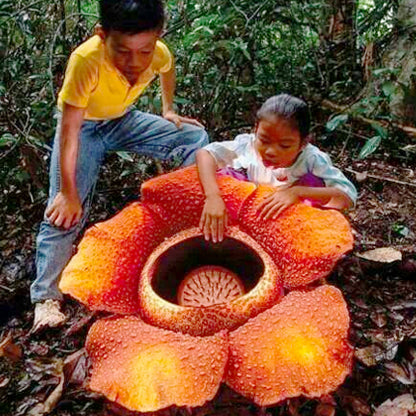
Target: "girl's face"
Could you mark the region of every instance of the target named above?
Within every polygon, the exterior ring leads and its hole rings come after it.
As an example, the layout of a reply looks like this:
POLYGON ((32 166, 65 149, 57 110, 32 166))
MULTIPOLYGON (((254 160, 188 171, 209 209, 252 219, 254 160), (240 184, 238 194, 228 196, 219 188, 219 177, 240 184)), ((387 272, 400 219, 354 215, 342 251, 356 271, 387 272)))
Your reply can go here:
POLYGON ((256 138, 254 144, 257 151, 261 157, 263 162, 266 167, 276 168, 287 167, 291 166, 295 161, 304 146, 299 131, 295 128, 285 119, 277 117, 271 117, 258 122, 255 132, 256 138))

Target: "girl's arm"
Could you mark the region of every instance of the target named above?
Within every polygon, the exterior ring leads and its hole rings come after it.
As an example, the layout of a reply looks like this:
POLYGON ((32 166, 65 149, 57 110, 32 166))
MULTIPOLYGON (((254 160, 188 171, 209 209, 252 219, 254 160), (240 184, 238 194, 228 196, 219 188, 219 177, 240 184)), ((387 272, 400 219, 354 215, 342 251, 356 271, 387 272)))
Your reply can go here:
POLYGON ((283 185, 285 186, 278 187, 275 192, 264 200, 259 206, 260 216, 266 219, 271 218, 276 219, 285 209, 294 204, 305 199, 309 199, 312 200, 319 205, 326 208, 331 208, 341 210, 348 209, 353 206, 353 201, 343 192, 337 188, 333 187, 317 187, 297 186, 283 185))
POLYGON ((222 241, 224 236, 224 231, 227 225, 227 214, 226 207, 221 195, 216 179, 217 164, 213 156, 206 150, 201 149, 196 152, 196 162, 198 170, 199 179, 205 194, 205 202, 199 225, 207 241, 211 238, 214 243, 222 241))

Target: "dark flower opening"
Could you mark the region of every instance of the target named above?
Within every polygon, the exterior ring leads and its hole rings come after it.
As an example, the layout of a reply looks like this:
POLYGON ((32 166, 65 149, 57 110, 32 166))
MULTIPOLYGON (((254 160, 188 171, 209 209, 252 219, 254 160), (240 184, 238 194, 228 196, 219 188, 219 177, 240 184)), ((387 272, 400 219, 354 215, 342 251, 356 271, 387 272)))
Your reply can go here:
POLYGON ((169 302, 178 304, 177 296, 181 284, 188 274, 197 269, 204 266, 219 266, 230 271, 239 277, 246 293, 253 289, 256 285, 264 272, 264 263, 254 249, 238 240, 229 237, 224 239, 221 243, 214 243, 206 241, 202 236, 197 236, 186 240, 170 247, 159 256, 154 263, 153 267, 152 288, 160 297, 169 302))

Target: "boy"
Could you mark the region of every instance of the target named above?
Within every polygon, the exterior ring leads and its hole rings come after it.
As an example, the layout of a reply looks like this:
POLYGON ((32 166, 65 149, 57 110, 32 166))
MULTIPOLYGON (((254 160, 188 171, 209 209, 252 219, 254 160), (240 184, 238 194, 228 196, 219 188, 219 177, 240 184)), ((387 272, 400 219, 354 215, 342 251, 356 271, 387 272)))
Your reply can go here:
POLYGON ((36 260, 37 276, 31 287, 31 301, 36 304, 33 331, 62 324, 67 319, 60 309, 62 297, 57 285, 60 274, 71 257, 73 243, 86 221, 99 169, 107 151, 126 150, 163 159, 178 158, 184 166, 193 163, 195 151, 208 143, 208 136, 198 121, 177 115, 173 109, 173 98, 175 82, 173 59, 167 47, 159 39, 165 20, 162 0, 100 0, 100 13, 101 27, 97 29, 97 34, 82 44, 72 53, 67 66, 63 85, 58 97, 59 114, 51 161, 48 205, 37 239, 37 251, 36 260), (130 107, 156 75, 160 75, 164 118, 130 109, 130 107))

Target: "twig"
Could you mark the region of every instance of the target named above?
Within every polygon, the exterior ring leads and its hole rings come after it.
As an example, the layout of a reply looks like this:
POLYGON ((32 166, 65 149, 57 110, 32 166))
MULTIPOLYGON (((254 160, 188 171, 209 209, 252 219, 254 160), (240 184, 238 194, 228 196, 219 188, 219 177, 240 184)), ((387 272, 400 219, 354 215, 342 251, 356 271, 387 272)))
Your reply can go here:
POLYGON ((241 13, 244 17, 246 19, 247 23, 249 22, 249 18, 245 12, 240 8, 231 0, 230 0, 231 2, 231 3, 237 12, 241 13))
MULTIPOLYGON (((367 174, 367 177, 374 179, 391 182, 396 183, 402 185, 410 186, 412 187, 416 187, 416 183, 407 182, 382 176, 371 174, 367 174)), ((345 168, 345 170, 351 173, 355 174, 359 174, 361 172, 354 171, 353 169, 349 168, 345 168)))
POLYGON ((416 138, 416 128, 414 127, 408 126, 392 121, 378 120, 370 119, 366 117, 359 115, 354 114, 352 111, 348 111, 349 107, 347 106, 342 106, 332 102, 330 100, 324 99, 321 103, 322 106, 339 112, 343 112, 348 114, 354 118, 368 124, 377 124, 383 126, 387 128, 391 126, 395 127, 401 130, 406 133, 411 137, 416 138))

